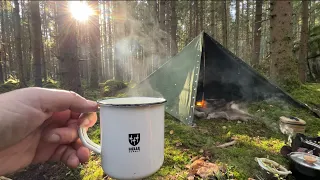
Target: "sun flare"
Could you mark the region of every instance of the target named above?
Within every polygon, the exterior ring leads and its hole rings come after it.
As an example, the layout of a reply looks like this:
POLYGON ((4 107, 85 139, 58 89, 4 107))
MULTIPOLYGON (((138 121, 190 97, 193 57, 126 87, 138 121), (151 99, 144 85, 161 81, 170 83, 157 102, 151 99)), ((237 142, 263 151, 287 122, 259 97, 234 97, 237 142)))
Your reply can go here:
POLYGON ((80 1, 70 1, 69 4, 69 8, 73 17, 77 20, 80 21, 84 21, 88 20, 89 16, 91 16, 93 14, 93 10, 91 9, 87 3, 88 2, 80 1))

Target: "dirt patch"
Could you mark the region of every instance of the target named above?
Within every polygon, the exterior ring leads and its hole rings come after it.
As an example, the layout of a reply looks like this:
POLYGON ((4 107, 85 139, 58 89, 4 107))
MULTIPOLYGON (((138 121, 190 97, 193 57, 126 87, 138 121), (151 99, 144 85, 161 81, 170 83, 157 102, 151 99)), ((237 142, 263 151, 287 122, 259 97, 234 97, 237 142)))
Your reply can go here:
POLYGON ((12 179, 13 180, 59 180, 63 179, 72 180, 76 180, 81 179, 80 174, 80 170, 78 169, 71 169, 64 165, 65 164, 57 163, 44 163, 46 164, 32 165, 25 169, 8 176, 7 177, 12 179))

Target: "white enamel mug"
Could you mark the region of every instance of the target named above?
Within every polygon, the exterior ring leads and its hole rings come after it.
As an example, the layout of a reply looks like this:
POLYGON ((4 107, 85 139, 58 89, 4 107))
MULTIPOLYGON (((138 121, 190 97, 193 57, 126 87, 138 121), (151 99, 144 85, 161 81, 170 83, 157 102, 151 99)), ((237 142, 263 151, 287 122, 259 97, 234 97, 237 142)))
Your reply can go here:
POLYGON ((129 97, 125 98, 115 98, 98 101, 100 108, 100 138, 101 146, 96 144, 89 139, 85 128, 80 128, 78 132, 80 139, 85 146, 96 153, 101 154, 101 159, 102 168, 107 175, 115 179, 142 179, 150 176, 160 169, 164 160, 164 114, 165 116, 164 104, 166 100, 162 98, 142 97, 129 97))

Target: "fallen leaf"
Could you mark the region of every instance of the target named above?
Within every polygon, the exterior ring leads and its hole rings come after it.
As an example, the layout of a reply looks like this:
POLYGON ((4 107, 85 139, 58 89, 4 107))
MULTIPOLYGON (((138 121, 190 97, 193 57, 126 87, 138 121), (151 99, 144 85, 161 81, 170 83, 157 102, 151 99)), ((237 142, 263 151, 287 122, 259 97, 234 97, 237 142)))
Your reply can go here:
POLYGON ((198 175, 203 178, 206 178, 211 175, 217 174, 219 171, 219 166, 215 164, 209 162, 205 162, 207 163, 204 163, 202 167, 198 169, 197 174, 198 175))
POLYGON ((196 160, 190 165, 189 174, 196 174, 199 168, 202 167, 205 162, 203 161, 205 160, 196 160))
POLYGON ((211 169, 212 167, 213 172, 216 174, 218 174, 220 171, 220 169, 218 165, 213 163, 208 163, 208 165, 211 169))
POLYGON ((173 134, 175 132, 172 130, 170 130, 170 134, 173 134))
POLYGON ((194 175, 191 175, 186 178, 189 180, 194 180, 194 175))

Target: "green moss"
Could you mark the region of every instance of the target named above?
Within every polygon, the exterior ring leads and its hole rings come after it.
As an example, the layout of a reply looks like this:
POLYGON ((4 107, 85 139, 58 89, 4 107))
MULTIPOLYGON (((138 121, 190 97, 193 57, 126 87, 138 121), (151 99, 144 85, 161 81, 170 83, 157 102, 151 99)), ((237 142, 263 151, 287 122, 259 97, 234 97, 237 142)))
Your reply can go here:
POLYGON ((11 91, 19 88, 19 82, 18 80, 14 78, 9 78, 11 79, 8 79, 5 83, 0 85, 0 93, 3 93, 11 91))
POLYGON ((102 96, 107 97, 109 97, 116 96, 118 91, 127 87, 127 85, 123 82, 115 80, 109 80, 104 83, 100 84, 100 85, 102 88, 102 93, 101 91, 102 96))
MULTIPOLYGON (((236 179, 247 179, 261 173, 261 170, 254 158, 257 157, 264 157, 275 161, 286 167, 288 164, 287 160, 280 154, 280 149, 286 143, 287 137, 279 132, 279 116, 295 116, 301 118, 307 122, 305 134, 309 136, 315 136, 319 134, 320 121, 309 112, 305 110, 296 108, 277 99, 272 99, 261 102, 256 102, 249 104, 248 111, 257 117, 252 121, 239 123, 235 121, 215 120, 196 120, 197 127, 185 126, 169 115, 166 115, 165 124, 165 158, 164 163, 160 170, 150 177, 145 179, 186 179, 189 170, 185 166, 189 164, 191 159, 197 155, 201 156, 203 151, 211 153, 212 157, 210 161, 220 164, 226 165, 229 174, 233 174, 236 179), (222 149, 215 147, 218 145, 230 141, 231 136, 237 138, 238 143, 236 145, 222 149)), ((309 84, 299 88, 292 90, 291 94, 298 99, 304 102, 320 103, 319 95, 320 85, 316 84, 309 84)), ((91 159, 89 163, 82 170, 83 177, 89 179, 103 179, 103 174, 101 171, 99 155, 91 159)), ((100 143, 100 135, 99 126, 89 129, 89 135, 95 143, 100 143)))
POLYGON ((308 84, 306 84, 302 86, 299 88, 293 89, 290 93, 292 96, 302 102, 309 104, 320 104, 320 84, 312 83, 308 84))
POLYGON ((46 88, 58 89, 59 88, 59 84, 58 81, 54 80, 50 78, 49 77, 45 83, 45 81, 41 82, 43 83, 43 87, 46 88))
POLYGON ((99 156, 91 156, 90 160, 89 161, 82 170, 81 169, 80 175, 82 178, 82 180, 92 180, 103 179, 104 174, 103 170, 101 166, 101 160, 99 156))

